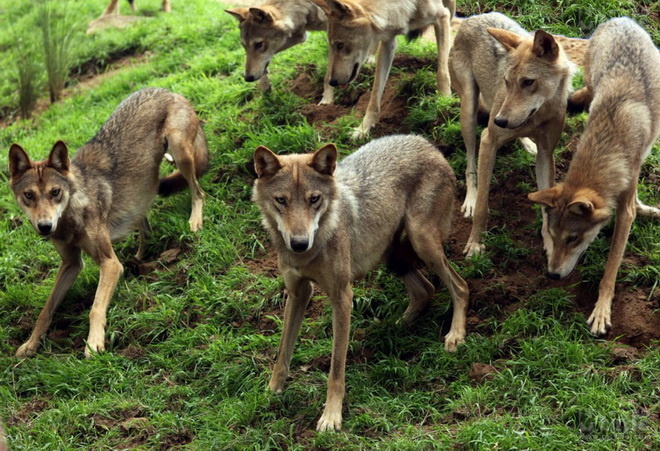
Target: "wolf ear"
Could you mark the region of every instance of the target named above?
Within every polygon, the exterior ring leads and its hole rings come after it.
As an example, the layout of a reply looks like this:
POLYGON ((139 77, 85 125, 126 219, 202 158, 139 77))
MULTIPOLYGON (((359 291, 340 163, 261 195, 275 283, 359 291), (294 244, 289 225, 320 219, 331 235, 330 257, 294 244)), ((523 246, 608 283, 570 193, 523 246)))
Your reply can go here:
POLYGON ((274 21, 273 15, 269 12, 261 8, 254 7, 250 7, 249 12, 257 23, 264 25, 272 24, 274 21))
POLYGON ((240 23, 244 22, 248 18, 249 12, 248 8, 244 8, 240 7, 238 8, 228 9, 224 11, 226 12, 234 17, 240 23))
POLYGON ((311 165, 313 169, 322 174, 327 175, 333 175, 336 165, 338 153, 336 147, 332 142, 320 148, 314 153, 311 165))
POLYGON ((67 172, 69 169, 70 163, 68 155, 68 151, 67 147, 65 143, 61 141, 57 141, 54 145, 49 155, 47 166, 51 167, 59 172, 67 172))
POLYGON ((282 167, 278 157, 271 150, 264 146, 259 146, 255 149, 254 156, 254 160, 255 170, 259 178, 262 177, 271 176, 277 173, 282 167))
POLYGON ((33 166, 27 154, 24 150, 20 145, 14 143, 11 145, 8 158, 9 162, 9 169, 11 178, 15 178, 21 176, 25 172, 33 166))
POLYGON ((508 52, 517 48, 523 40, 521 36, 510 31, 502 29, 488 27, 486 30, 496 39, 503 45, 508 52))
POLYGON ((553 61, 557 59, 559 55, 559 46, 552 35, 542 30, 537 30, 534 36, 533 51, 539 58, 545 58, 551 61, 553 61))
POLYGON ((579 216, 588 217, 598 222, 608 220, 611 216, 610 210, 603 206, 605 201, 596 193, 589 190, 591 192, 578 191, 566 208, 572 213, 579 216))
POLYGON ((354 19, 360 16, 359 11, 353 5, 337 0, 326 0, 330 13, 331 14, 336 16, 340 20, 350 19, 354 19))
POLYGON ((560 184, 553 187, 528 194, 528 199, 537 204, 544 205, 550 208, 555 208, 557 205, 557 197, 560 195, 563 188, 560 184))

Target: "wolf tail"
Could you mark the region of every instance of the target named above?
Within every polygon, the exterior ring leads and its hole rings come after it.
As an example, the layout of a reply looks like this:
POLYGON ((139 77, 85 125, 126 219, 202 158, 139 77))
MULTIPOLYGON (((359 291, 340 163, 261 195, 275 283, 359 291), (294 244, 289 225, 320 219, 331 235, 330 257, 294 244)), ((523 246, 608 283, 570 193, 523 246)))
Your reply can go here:
MULTIPOLYGON (((207 172, 209 165, 209 152, 205 134, 199 124, 197 132, 193 145, 193 160, 196 178, 198 178, 207 172)), ((160 179, 158 190, 158 194, 162 196, 167 196, 182 191, 188 187, 188 182, 180 171, 177 169, 169 175, 160 179)))

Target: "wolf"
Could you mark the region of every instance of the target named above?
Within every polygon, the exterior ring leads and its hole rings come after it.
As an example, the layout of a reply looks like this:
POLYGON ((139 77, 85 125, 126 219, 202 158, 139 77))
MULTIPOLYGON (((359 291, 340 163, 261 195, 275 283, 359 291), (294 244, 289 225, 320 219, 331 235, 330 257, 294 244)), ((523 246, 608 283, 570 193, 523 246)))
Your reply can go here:
MULTIPOLYGON (((109 4, 102 16, 113 14, 119 14, 119 0, 110 0, 109 4)), ((165 12, 171 12, 170 0, 163 0, 162 5, 162 10, 165 12)), ((128 0, 131 10, 135 12, 136 8, 133 0, 128 0)))
MULTIPOLYGON (((307 31, 327 30, 327 18, 323 10, 309 0, 269 0, 259 7, 240 7, 224 10, 238 20, 241 36, 241 42, 246 52, 246 64, 244 77, 246 81, 251 82, 259 80, 259 88, 265 91, 271 88, 267 69, 271 59, 275 54, 305 41, 307 37, 307 31)), ((333 89, 329 83, 329 75, 326 73, 321 104, 333 104, 333 89)))
POLYGON ((67 145, 61 141, 55 143, 45 161, 32 161, 21 145, 13 144, 9 151, 10 185, 17 202, 39 235, 49 238, 62 259, 53 289, 29 338, 16 352, 17 358, 34 355, 56 309, 83 267, 81 251, 86 253, 100 266, 100 278, 90 316, 90 329, 85 352, 85 357, 103 351, 107 308, 123 268, 113 250, 112 242, 125 236, 135 229, 139 229, 140 243, 136 257, 141 258, 149 228, 146 213, 156 194, 168 195, 189 186, 191 191, 192 210, 189 223, 192 231, 198 231, 202 225, 203 192, 197 179, 207 170, 209 157, 206 139, 198 118, 189 102, 183 97, 163 89, 149 88, 134 93, 122 102, 94 137, 80 148, 73 158, 69 159, 67 145), (173 158, 178 170, 159 180, 159 167, 166 150, 173 158))
POLYGON ((427 308, 434 293, 433 285, 415 268, 420 259, 436 272, 448 288, 453 301, 452 327, 445 338, 445 350, 452 352, 464 341, 469 290, 466 283, 451 266, 442 247, 450 233, 455 177, 451 168, 440 152, 425 139, 412 135, 393 135, 369 142, 337 165, 337 148, 331 143, 311 154, 278 156, 262 145, 255 150, 254 159, 257 176, 253 189, 253 198, 261 212, 263 223, 278 254, 278 265, 288 292, 285 308, 283 330, 277 358, 269 385, 271 391, 280 393, 287 378, 295 340, 312 293, 312 282, 317 283, 329 297, 333 312, 333 349, 325 408, 317 426, 318 431, 341 429, 342 403, 345 391, 345 366, 349 336, 352 299, 351 281, 361 277, 382 260, 404 281, 410 300, 402 320, 410 324, 427 308))
MULTIPOLYGON (((489 13, 468 18, 462 23, 450 52, 450 72, 453 86, 461 100, 461 129, 467 151, 467 193, 462 209, 466 217, 473 215, 473 225, 464 252, 469 256, 483 252, 484 246, 481 236, 487 226, 489 188, 497 150, 505 143, 516 138, 524 138, 521 143, 532 153, 536 153, 536 178, 540 190, 554 185, 555 171, 553 151, 560 138, 564 123, 567 100, 575 67, 553 36, 541 30, 531 34, 527 32, 514 21, 499 13, 489 13), (490 111, 488 124, 481 134, 478 169, 475 164, 476 130, 476 116, 480 98, 490 111)), ((544 217, 542 233, 546 249, 551 246, 544 217)))
POLYGON ((448 57, 450 45, 450 23, 456 9, 454 0, 311 0, 324 10, 328 18, 328 36, 330 51, 328 68, 330 85, 335 86, 348 84, 356 78, 362 64, 370 53, 370 49, 378 45, 376 72, 370 100, 364 117, 361 124, 352 134, 352 139, 361 139, 367 136, 371 128, 377 123, 383 91, 391 68, 395 52, 397 35, 407 35, 411 40, 420 35, 427 27, 432 25, 435 31, 438 54, 437 84, 439 94, 447 96, 451 94, 448 66, 448 57))
POLYGON ((585 78, 588 94, 591 99, 587 124, 571 162, 564 181, 553 187, 528 194, 529 199, 547 209, 549 233, 553 243, 552 251, 548 253, 548 270, 550 278, 561 279, 571 273, 578 259, 616 211, 616 220, 610 251, 599 288, 599 295, 593 311, 587 321, 594 336, 604 334, 611 325, 611 306, 615 288, 616 277, 636 214, 660 217, 660 209, 642 204, 637 197, 637 187, 641 165, 660 134, 660 55, 646 31, 630 18, 616 18, 599 25, 590 40, 585 61, 585 78))

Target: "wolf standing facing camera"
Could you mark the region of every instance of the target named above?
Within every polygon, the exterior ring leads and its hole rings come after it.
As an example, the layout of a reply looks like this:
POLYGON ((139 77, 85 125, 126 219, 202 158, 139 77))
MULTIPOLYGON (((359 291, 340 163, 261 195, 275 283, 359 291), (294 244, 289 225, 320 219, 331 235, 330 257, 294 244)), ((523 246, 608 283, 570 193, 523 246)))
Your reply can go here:
POLYGON ((415 268, 420 259, 437 273, 448 288, 453 301, 453 316, 451 328, 445 339, 445 349, 453 352, 464 339, 468 294, 467 284, 452 268, 443 250, 443 244, 450 234, 455 182, 454 172, 437 148, 420 136, 396 135, 371 141, 337 165, 337 150, 331 143, 310 154, 277 156, 264 146, 256 148, 254 158, 257 177, 252 196, 261 211, 263 222, 278 253, 278 265, 289 295, 285 306, 283 331, 269 389, 277 393, 281 392, 288 375, 294 344, 312 293, 312 282, 317 283, 329 297, 333 314, 333 348, 325 409, 317 425, 319 431, 341 429, 342 403, 345 391, 345 366, 349 338, 352 298, 351 281, 361 277, 382 260, 403 280, 411 300, 402 318, 409 324, 427 308, 434 293, 434 286, 415 268))
POLYGON ((604 334, 611 325, 611 306, 615 288, 616 277, 636 214, 660 217, 660 209, 642 204, 637 197, 637 187, 641 166, 660 133, 660 55, 649 35, 630 18, 616 18, 599 25, 590 41, 585 60, 586 97, 591 99, 588 121, 563 183, 529 194, 530 200, 543 206, 548 216, 548 230, 553 243, 552 251, 548 253, 548 271, 551 278, 560 279, 570 274, 581 255, 616 211, 616 221, 609 254, 599 289, 598 299, 593 311, 587 321, 594 335, 604 334))
POLYGON ((168 195, 189 186, 191 190, 192 210, 189 223, 191 230, 196 231, 202 227, 203 192, 197 178, 207 170, 208 152, 205 135, 190 103, 183 97, 163 89, 150 88, 136 92, 122 102, 96 135, 79 149, 73 159, 69 160, 67 147, 61 140, 54 144, 47 160, 33 162, 18 144, 12 144, 9 153, 10 185, 18 203, 39 235, 50 238, 62 259, 53 290, 40 314, 30 338, 16 351, 19 358, 33 355, 51 322, 53 314, 83 267, 81 251, 85 252, 100 266, 100 278, 90 316, 90 327, 85 355, 103 351, 107 308, 123 268, 110 244, 136 229, 140 230, 139 259, 144 251, 144 243, 149 227, 146 217, 148 209, 157 193, 168 195), (159 166, 166 151, 172 155, 177 167, 172 174, 159 180, 159 166))

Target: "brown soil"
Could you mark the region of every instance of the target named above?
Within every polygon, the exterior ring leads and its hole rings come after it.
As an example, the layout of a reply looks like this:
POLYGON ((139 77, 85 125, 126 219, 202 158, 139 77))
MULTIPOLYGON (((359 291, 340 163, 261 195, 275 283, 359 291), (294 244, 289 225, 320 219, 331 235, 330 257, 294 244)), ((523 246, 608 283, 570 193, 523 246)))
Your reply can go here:
MULTIPOLYGON (((535 183, 529 176, 529 171, 512 171, 499 177, 490 194, 491 216, 489 226, 504 229, 518 247, 531 250, 529 254, 516 260, 509 260, 506 255, 492 255, 494 269, 481 278, 468 280, 471 292, 471 307, 468 320, 469 329, 486 320, 479 313, 493 305, 498 305, 508 314, 525 305, 525 300, 540 290, 555 287, 563 287, 575 297, 575 309, 588 317, 592 310, 598 293, 597 288, 580 283, 579 265, 569 278, 559 281, 550 280, 545 274, 546 262, 538 229, 529 226, 538 219, 524 192, 519 186, 520 182, 535 183)), ((603 337, 642 349, 655 340, 660 340, 660 290, 653 291, 650 287, 640 288, 619 281, 612 309, 613 328, 603 337)), ((370 92, 362 90, 340 91, 335 97, 335 105, 318 105, 322 95, 322 83, 312 82, 313 65, 300 67, 299 75, 289 85, 292 92, 310 102, 301 108, 302 113, 323 135, 345 114, 364 115, 370 92)), ((408 94, 398 81, 423 67, 435 65, 432 61, 397 54, 393 66, 399 68, 399 74, 389 78, 384 94, 380 121, 372 132, 372 137, 411 132, 404 120, 408 112, 408 94)), ((448 244, 449 259, 460 260, 464 258, 462 251, 470 232, 471 220, 463 218, 460 209, 465 194, 462 174, 458 174, 459 185, 454 207, 454 228, 448 244)), ((277 273, 276 256, 272 254, 262 261, 245 262, 255 270, 273 275, 277 273)), ((560 157, 557 162, 558 178, 562 177, 577 141, 572 139, 569 145, 570 151, 560 157)), ((447 155, 455 150, 437 142, 438 147, 447 155)), ((266 326, 257 319, 253 319, 258 328, 266 326)), ((282 311, 272 311, 267 315, 280 315, 282 311)), ((500 153, 513 151, 505 146, 500 153)), ((317 307, 317 312, 322 314, 324 310, 317 307)))

